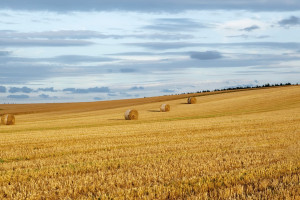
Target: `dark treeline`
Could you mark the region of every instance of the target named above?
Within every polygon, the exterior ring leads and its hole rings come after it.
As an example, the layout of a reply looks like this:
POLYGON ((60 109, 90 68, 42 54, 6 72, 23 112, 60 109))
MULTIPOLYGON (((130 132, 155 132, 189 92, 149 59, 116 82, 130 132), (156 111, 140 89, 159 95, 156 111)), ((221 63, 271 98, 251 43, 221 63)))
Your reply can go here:
POLYGON ((251 86, 247 85, 249 86, 243 86, 229 87, 221 89, 209 90, 204 90, 195 92, 183 93, 180 94, 186 94, 201 93, 212 92, 221 91, 238 90, 243 89, 260 88, 275 87, 279 86, 283 86, 298 85, 298 83, 296 84, 287 83, 273 84, 265 83, 267 84, 261 85, 251 86))

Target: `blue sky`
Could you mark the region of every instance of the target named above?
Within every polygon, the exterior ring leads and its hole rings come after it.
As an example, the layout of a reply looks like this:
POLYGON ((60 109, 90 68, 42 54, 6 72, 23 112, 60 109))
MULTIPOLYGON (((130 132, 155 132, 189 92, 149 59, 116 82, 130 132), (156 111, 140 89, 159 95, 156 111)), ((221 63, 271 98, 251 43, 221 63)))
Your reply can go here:
POLYGON ((228 1, 214 0, 209 1, 189 0, 155 0, 151 1, 135 0, 107 0, 103 1, 89 0, 51 0, 2 0, 0 6, 0 103, 68 102, 91 101, 143 97, 172 94, 210 89, 218 89, 235 86, 285 82, 299 83, 300 71, 300 2, 295 0, 283 1, 275 0, 255 1, 233 0, 228 1))

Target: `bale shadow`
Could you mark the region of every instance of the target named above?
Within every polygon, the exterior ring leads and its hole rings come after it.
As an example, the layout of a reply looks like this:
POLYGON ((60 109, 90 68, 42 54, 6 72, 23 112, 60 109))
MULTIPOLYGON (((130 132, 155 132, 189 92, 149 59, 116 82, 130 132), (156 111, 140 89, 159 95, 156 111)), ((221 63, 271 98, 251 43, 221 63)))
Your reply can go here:
POLYGON ((161 112, 158 110, 147 110, 150 112, 161 112))

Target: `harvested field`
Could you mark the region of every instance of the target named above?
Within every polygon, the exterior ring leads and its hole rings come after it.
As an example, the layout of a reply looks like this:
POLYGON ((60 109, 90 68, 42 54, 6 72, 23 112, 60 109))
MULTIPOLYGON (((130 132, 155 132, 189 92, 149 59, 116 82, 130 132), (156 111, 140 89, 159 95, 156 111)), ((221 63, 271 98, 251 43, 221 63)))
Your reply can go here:
POLYGON ((300 86, 289 86, 240 91, 225 93, 190 94, 197 97, 199 103, 187 105, 186 101, 187 95, 182 95, 104 102, 60 104, 0 105, 0 113, 16 113, 17 123, 13 126, 0 126, 0 199, 148 199, 260 199, 300 199, 300 86), (133 107, 139 111, 139 120, 124 120, 124 111, 133 107), (172 108, 170 112, 150 112, 160 107, 161 102, 168 103, 172 108))

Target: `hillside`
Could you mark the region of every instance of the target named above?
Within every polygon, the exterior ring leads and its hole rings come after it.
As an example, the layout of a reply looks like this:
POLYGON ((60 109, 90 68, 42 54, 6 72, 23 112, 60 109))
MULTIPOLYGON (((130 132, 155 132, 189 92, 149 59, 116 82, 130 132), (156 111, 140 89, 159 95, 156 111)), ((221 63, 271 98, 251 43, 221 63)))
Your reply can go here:
POLYGON ((186 103, 186 97, 195 95, 181 95, 101 102, 61 104, 44 104, 0 105, 1 113, 16 113, 16 126, 0 126, 0 199, 37 199, 41 198, 50 199, 135 199, 226 199, 230 198, 239 199, 251 198, 256 199, 296 199, 300 197, 300 86, 290 86, 228 92, 202 93, 196 94, 198 103, 191 105, 186 103), (139 110, 140 119, 136 121, 124 121, 124 111, 130 107, 139 110), (166 113, 159 112, 159 107, 162 102, 171 104, 171 111, 166 113))
MULTIPOLYGON (((117 100, 107 101, 87 102, 75 103, 49 103, 27 104, 0 104, 0 115, 4 113, 21 114, 48 112, 56 111, 69 112, 73 113, 76 112, 82 112, 107 109, 118 108, 128 106, 142 105, 143 104, 150 103, 161 102, 186 98, 193 96, 203 96, 219 94, 236 92, 252 90, 259 90, 270 89, 267 87, 257 88, 241 89, 220 91, 200 93, 184 94, 174 95, 170 95, 154 97, 141 98, 133 99, 117 100)), ((279 88, 286 87, 298 87, 296 86, 282 86, 279 88)))

